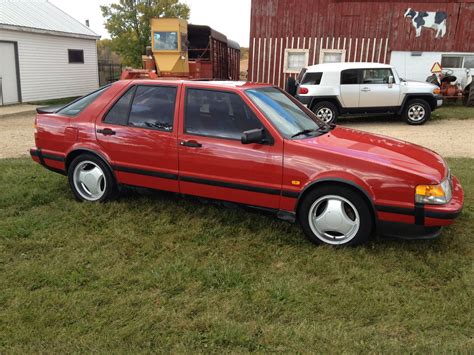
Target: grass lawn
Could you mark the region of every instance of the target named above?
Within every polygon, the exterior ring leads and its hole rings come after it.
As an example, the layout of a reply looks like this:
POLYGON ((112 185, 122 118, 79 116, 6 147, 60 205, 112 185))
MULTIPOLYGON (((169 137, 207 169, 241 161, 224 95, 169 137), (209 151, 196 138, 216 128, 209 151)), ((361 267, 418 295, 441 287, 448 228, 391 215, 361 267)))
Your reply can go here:
POLYGON ((444 106, 443 106, 436 110, 432 114, 432 118, 435 119, 474 119, 474 107, 469 107, 463 106, 459 104, 449 104, 444 106))
POLYGON ((116 202, 104 204, 89 204, 74 202, 64 177, 50 172, 27 159, 0 160, 0 352, 69 352, 208 351, 363 352, 474 352, 473 329, 474 173, 474 159, 449 159, 452 170, 462 181, 467 196, 464 211, 455 225, 445 230, 439 239, 430 241, 410 241, 376 238, 366 247, 340 249, 317 247, 305 240, 298 226, 258 213, 207 204, 162 193, 129 192, 116 202))

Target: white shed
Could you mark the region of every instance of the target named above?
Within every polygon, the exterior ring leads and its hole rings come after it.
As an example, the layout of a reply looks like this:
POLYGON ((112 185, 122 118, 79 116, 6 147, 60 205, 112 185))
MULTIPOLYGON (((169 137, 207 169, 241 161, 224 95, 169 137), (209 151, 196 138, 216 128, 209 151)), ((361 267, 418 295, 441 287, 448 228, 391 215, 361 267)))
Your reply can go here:
POLYGON ((96 89, 99 85, 96 41, 100 38, 96 33, 46 0, 0 0, 0 105, 77 96, 83 95, 96 89))

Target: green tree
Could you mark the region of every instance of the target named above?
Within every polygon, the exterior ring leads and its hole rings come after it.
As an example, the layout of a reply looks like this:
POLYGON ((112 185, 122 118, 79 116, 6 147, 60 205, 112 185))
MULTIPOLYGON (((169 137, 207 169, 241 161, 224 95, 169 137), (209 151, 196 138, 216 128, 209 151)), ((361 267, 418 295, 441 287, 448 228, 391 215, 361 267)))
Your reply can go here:
POLYGON ((111 37, 111 46, 112 50, 119 54, 123 60, 123 64, 137 67, 141 67, 141 57, 145 52, 146 46, 151 45, 151 36, 150 19, 157 17, 174 17, 188 20, 190 11, 188 6, 179 2, 179 0, 121 0, 117 3, 114 3, 109 6, 101 6, 101 10, 105 21, 105 26, 111 37))

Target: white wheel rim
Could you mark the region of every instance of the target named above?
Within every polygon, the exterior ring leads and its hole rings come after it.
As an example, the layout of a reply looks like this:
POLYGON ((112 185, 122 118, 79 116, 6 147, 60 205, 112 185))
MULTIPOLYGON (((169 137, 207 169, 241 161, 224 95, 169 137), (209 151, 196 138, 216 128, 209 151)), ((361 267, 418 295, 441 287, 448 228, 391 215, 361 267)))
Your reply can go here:
POLYGON ((417 104, 410 106, 408 110, 408 117, 411 121, 415 121, 415 122, 423 120, 426 114, 425 108, 421 105, 420 104, 417 104))
POLYGON ((331 121, 333 118, 333 114, 332 110, 326 107, 322 107, 317 111, 316 116, 323 121, 327 123, 331 121))
POLYGON ((354 238, 358 231, 360 226, 360 219, 358 211, 350 201, 340 196, 334 195, 329 195, 318 198, 312 205, 309 211, 308 218, 309 226, 316 237, 325 243, 333 245, 339 245, 347 243, 354 238))
POLYGON ((104 196, 106 189, 106 179, 103 170, 94 162, 85 160, 79 163, 75 168, 73 174, 73 182, 76 190, 83 199, 90 201, 97 201, 104 196))

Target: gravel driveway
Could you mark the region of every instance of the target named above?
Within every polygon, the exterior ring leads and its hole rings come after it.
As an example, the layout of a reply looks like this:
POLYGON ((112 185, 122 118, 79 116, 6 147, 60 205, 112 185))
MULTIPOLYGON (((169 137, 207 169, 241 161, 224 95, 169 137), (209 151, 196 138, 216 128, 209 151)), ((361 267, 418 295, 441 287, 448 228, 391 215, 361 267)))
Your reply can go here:
MULTIPOLYGON (((438 120, 430 121, 422 126, 410 126, 398 120, 389 121, 385 120, 378 121, 378 119, 370 120, 365 118, 363 119, 354 119, 342 121, 341 125, 357 129, 394 137, 428 147, 446 157, 465 157, 474 158, 474 119, 458 120, 438 120)), ((7 158, 25 156, 29 154, 28 149, 34 145, 33 130, 33 126, 34 114, 26 114, 9 118, 0 118, 0 158, 7 158)))

